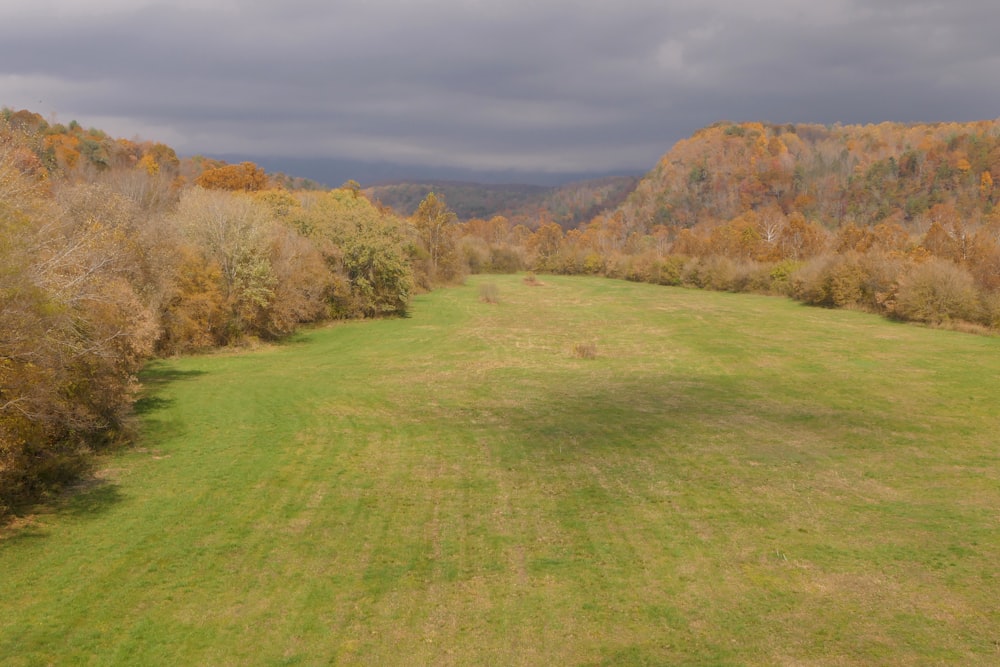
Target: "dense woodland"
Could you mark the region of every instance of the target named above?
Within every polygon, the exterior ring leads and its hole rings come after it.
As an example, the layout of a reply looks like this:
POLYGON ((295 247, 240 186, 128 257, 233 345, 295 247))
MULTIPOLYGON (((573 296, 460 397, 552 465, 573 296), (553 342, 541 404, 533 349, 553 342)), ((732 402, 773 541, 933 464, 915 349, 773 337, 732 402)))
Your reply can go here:
MULTIPOLYGON (((460 221, 441 196, 429 192, 406 217, 371 199, 353 182, 326 192, 291 177, 267 174, 253 163, 227 164, 205 158, 182 159, 161 143, 111 138, 99 130, 49 123, 32 112, 3 109, 0 123, 0 514, 80 478, 94 450, 129 441, 138 370, 149 358, 282 338, 302 325, 342 318, 405 315, 413 292, 460 281, 469 273, 532 271, 600 275, 662 284, 786 295, 814 305, 861 308, 896 318, 986 331, 1000 328, 1000 213, 992 174, 1000 174, 1000 123, 839 127, 717 124, 676 145, 617 208, 603 210, 575 227, 543 206, 535 217, 494 215, 460 221)), ((578 187, 567 210, 590 211, 622 200, 605 192, 588 203, 578 187)))

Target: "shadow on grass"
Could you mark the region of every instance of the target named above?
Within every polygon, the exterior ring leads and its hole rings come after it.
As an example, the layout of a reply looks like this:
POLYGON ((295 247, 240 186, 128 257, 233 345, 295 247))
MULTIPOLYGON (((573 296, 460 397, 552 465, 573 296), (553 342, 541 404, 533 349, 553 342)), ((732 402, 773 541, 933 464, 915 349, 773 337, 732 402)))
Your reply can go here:
POLYGON ((498 430, 512 447, 508 455, 564 459, 580 455, 613 456, 637 454, 649 448, 685 451, 700 442, 702 446, 737 441, 749 432, 769 442, 781 440, 780 432, 789 430, 819 432, 831 424, 843 429, 867 426, 874 415, 863 409, 849 412, 827 405, 824 396, 772 394, 753 378, 710 374, 680 378, 654 373, 624 377, 616 377, 549 380, 519 391, 517 396, 505 397, 468 415, 474 421, 481 414, 488 428, 498 430))
POLYGON ((305 326, 304 328, 296 331, 270 343, 278 347, 288 347, 300 345, 310 342, 311 338, 311 330, 305 326))
POLYGON ((181 380, 191 379, 205 374, 205 371, 197 370, 184 371, 169 367, 164 362, 154 361, 146 365, 140 373, 139 378, 142 384, 148 387, 155 387, 164 385, 181 380))
POLYGON ((144 441, 148 438, 161 440, 172 437, 182 432, 181 427, 170 418, 162 419, 158 416, 174 404, 174 399, 164 396, 163 391, 171 383, 192 380, 200 376, 205 375, 206 371, 196 370, 184 371, 171 368, 162 362, 154 361, 146 366, 139 375, 139 380, 142 384, 142 394, 132 406, 132 411, 136 418, 137 435, 131 444, 144 441))
POLYGON ((50 536, 50 532, 41 519, 44 515, 67 516, 75 520, 98 516, 109 510, 123 500, 123 496, 117 484, 110 481, 94 478, 90 478, 71 485, 53 498, 39 503, 26 503, 14 507, 9 515, 0 520, 0 544, 42 539, 50 536))
POLYGON ((536 454, 547 452, 556 455, 566 455, 569 451, 612 452, 657 445, 665 439, 686 439, 692 432, 715 428, 730 415, 742 411, 752 400, 751 391, 728 378, 677 379, 656 375, 641 377, 605 379, 599 384, 568 380, 542 383, 534 392, 530 387, 518 392, 519 396, 500 399, 498 405, 484 407, 489 423, 508 433, 510 440, 524 443, 524 448, 536 454))
POLYGON ((72 516, 92 516, 106 511, 121 501, 123 497, 118 485, 110 481, 90 480, 78 485, 68 493, 66 497, 57 504, 57 512, 72 516))
POLYGON ((135 415, 142 417, 168 407, 172 404, 172 400, 164 398, 157 394, 161 389, 171 383, 195 378, 205 374, 205 371, 197 370, 183 371, 168 367, 162 362, 155 361, 146 365, 139 375, 140 381, 144 388, 143 395, 135 401, 133 408, 135 415))
POLYGON ((135 401, 133 409, 136 415, 143 416, 156 411, 167 407, 172 404, 172 400, 167 399, 156 396, 145 396, 135 401))

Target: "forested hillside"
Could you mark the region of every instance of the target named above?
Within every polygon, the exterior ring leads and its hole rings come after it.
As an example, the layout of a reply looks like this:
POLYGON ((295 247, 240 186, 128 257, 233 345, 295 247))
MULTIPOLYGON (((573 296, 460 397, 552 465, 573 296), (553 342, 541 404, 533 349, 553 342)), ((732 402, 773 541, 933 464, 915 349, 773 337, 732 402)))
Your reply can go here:
POLYGON ((895 223, 917 232, 934 220, 949 223, 959 217, 965 225, 978 225, 991 214, 1000 194, 994 187, 993 174, 1000 174, 1000 121, 959 124, 909 125, 890 123, 869 126, 769 125, 760 123, 716 124, 675 145, 643 179, 622 209, 630 224, 645 228, 658 224, 686 228, 728 221, 748 211, 787 216, 799 214, 831 230, 850 223, 869 226, 882 222, 895 223))
POLYGON ((411 215, 423 199, 431 192, 443 196, 460 221, 501 215, 517 223, 535 226, 541 221, 554 221, 566 230, 576 227, 604 211, 613 209, 622 203, 638 182, 638 178, 629 176, 615 176, 576 182, 556 187, 524 185, 492 185, 451 182, 431 182, 427 183, 407 182, 374 186, 364 189, 369 197, 392 208, 402 215, 411 215))

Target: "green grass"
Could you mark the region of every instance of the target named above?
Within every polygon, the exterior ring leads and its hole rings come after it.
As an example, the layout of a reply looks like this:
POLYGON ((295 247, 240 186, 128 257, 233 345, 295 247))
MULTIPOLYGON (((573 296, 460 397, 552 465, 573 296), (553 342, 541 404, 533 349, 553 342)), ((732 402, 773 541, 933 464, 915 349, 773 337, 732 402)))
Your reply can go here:
POLYGON ((1000 339, 895 324, 860 313, 811 309, 780 299, 673 289, 595 279, 543 277, 544 286, 527 286, 518 277, 492 277, 500 302, 483 303, 477 282, 418 298, 409 319, 350 323, 305 333, 289 343, 243 354, 221 354, 153 363, 145 374, 146 396, 140 404, 145 436, 137 448, 105 459, 97 481, 6 533, 0 544, 0 665, 190 665, 376 664, 381 665, 866 665, 987 664, 1000 662, 1000 339), (573 353, 581 344, 593 348, 594 359, 573 353))

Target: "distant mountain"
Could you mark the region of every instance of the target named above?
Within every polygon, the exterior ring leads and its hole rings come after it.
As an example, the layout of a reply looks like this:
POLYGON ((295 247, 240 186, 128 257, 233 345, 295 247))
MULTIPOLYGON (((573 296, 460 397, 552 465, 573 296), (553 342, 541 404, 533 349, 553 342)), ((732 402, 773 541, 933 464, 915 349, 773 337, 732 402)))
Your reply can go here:
POLYGON ((442 197, 461 220, 477 218, 487 219, 496 215, 503 215, 515 222, 534 223, 543 219, 555 221, 566 229, 576 227, 603 211, 620 205, 640 180, 634 176, 608 176, 603 178, 572 182, 558 186, 520 185, 506 185, 445 181, 406 181, 369 187, 364 190, 370 198, 390 207, 402 215, 411 215, 430 191, 442 197))
POLYGON ((555 188, 536 185, 503 185, 437 180, 416 181, 403 181, 373 186, 364 189, 369 198, 392 208, 401 215, 411 215, 431 191, 443 198, 460 219, 483 218, 539 205, 546 195, 555 188))
POLYGON ((643 171, 627 172, 602 172, 590 171, 568 172, 549 172, 522 170, 479 170, 451 167, 405 164, 329 158, 304 158, 235 154, 221 154, 211 156, 232 164, 250 160, 271 173, 282 173, 311 180, 331 188, 337 187, 352 179, 364 187, 403 182, 427 183, 446 182, 478 183, 491 185, 522 184, 550 187, 587 180, 598 179, 614 175, 641 176, 643 171))

